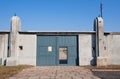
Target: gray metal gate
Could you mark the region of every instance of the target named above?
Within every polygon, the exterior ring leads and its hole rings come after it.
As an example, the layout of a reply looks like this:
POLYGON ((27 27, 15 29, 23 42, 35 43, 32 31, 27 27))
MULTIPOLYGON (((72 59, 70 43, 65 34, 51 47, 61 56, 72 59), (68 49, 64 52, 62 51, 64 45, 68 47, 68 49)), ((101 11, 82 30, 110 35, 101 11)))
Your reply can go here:
POLYGON ((77 36, 38 36, 37 39, 37 63, 36 61, 38 67, 39 66, 47 66, 62 65, 77 65, 78 60, 77 49, 77 36))

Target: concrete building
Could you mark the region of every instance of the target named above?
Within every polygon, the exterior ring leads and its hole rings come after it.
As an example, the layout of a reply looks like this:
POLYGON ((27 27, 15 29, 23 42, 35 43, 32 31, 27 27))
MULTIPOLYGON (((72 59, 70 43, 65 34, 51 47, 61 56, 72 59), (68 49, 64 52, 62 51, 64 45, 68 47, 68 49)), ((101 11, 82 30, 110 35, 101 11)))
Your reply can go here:
POLYGON ((94 23, 94 30, 92 31, 23 31, 20 29, 21 25, 21 22, 19 17, 15 15, 15 16, 12 17, 11 22, 11 27, 10 31, 0 31, 0 64, 2 65, 11 66, 23 64, 38 66, 48 66, 75 65, 79 66, 90 65, 96 65, 100 66, 109 65, 120 65, 120 40, 120 32, 104 32, 104 22, 102 18, 103 17, 99 17, 95 18, 94 23))

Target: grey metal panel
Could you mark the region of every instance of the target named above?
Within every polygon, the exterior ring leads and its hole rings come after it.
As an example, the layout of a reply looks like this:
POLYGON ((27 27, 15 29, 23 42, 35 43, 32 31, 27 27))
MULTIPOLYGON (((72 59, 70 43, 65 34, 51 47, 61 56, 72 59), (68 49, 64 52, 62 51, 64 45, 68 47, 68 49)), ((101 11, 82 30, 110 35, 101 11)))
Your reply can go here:
POLYGON ((48 50, 48 46, 39 46, 38 51, 39 53, 40 51, 39 55, 43 55, 50 56, 57 55, 55 54, 56 50, 56 47, 54 46, 50 46, 52 47, 52 51, 49 52, 48 50))
POLYGON ((68 53, 69 51, 68 56, 68 64, 71 65, 77 65, 78 60, 77 55, 77 47, 75 46, 72 46, 68 47, 68 53))
POLYGON ((76 46, 76 36, 58 36, 57 40, 57 44, 60 46, 76 46))
POLYGON ((55 61, 56 62, 55 60, 57 59, 53 56, 42 56, 41 54, 41 56, 36 59, 38 59, 37 62, 37 66, 55 66, 56 65, 55 61))
POLYGON ((38 36, 37 41, 39 42, 37 42, 39 46, 56 46, 55 41, 56 41, 56 37, 54 36, 38 36))
POLYGON ((54 36, 38 36, 37 41, 37 63, 38 67, 39 65, 43 66, 47 66, 48 64, 48 66, 52 65, 56 65, 56 37, 54 36), (52 47, 52 51, 49 51, 48 48, 50 45, 52 47))
POLYGON ((76 65, 78 61, 77 58, 77 36, 73 35, 75 36, 68 36, 64 35, 66 36, 38 36, 37 41, 37 65, 47 66, 56 65, 76 65), (59 47, 63 47, 61 46, 66 46, 68 49, 68 60, 67 58, 68 63, 66 64, 60 64, 59 61, 59 47), (51 46, 52 47, 52 51, 50 53, 48 50, 48 46, 51 46))
POLYGON ((76 65, 77 63, 75 62, 78 62, 77 57, 77 36, 58 36, 57 41, 57 45, 58 47, 65 46, 68 48, 68 61, 67 65, 76 65))

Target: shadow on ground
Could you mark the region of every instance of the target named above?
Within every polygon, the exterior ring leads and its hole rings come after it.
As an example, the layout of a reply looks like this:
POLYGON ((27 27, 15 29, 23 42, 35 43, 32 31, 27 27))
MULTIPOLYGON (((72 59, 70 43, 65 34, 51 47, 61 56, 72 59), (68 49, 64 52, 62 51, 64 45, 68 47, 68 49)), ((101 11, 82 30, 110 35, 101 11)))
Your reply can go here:
POLYGON ((120 71, 92 71, 92 73, 96 76, 100 77, 102 79, 120 79, 120 71))

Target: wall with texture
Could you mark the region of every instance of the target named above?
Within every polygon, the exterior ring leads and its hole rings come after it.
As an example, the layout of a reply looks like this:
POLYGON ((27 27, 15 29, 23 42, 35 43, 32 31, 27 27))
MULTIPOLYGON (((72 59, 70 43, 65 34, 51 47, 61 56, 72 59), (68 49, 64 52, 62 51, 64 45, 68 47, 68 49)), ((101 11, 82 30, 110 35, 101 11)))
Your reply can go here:
POLYGON ((91 65, 95 63, 94 59, 95 53, 95 35, 89 34, 79 34, 79 64, 80 66, 85 65, 91 65))
POLYGON ((18 57, 18 64, 25 64, 32 65, 36 65, 36 34, 20 34, 19 37, 19 54, 17 55, 18 57))
POLYGON ((107 40, 108 46, 107 44, 108 48, 108 54, 109 52, 108 56, 110 60, 110 64, 115 65, 120 65, 120 35, 118 34, 114 34, 112 35, 113 34, 107 36, 107 40))
POLYGON ((7 59, 8 47, 8 34, 0 34, 0 61, 1 59, 0 64, 4 65, 5 60, 7 59))

